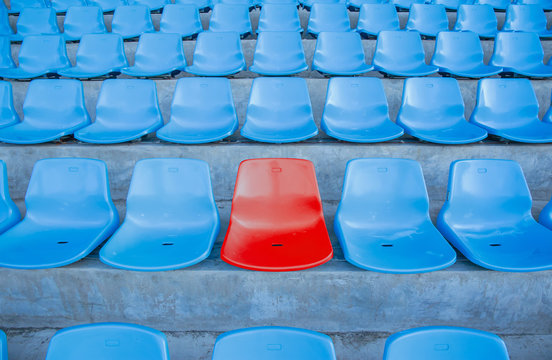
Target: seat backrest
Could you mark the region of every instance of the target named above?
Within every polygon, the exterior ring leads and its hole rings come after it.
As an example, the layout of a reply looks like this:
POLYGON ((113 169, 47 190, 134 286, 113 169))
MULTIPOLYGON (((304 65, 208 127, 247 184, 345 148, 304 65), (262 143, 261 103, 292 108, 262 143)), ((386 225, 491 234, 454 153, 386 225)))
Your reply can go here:
POLYGON ((531 32, 498 32, 496 38, 494 45, 494 51, 491 59, 489 63, 496 66, 511 67, 521 67, 532 66, 536 64, 543 64, 544 52, 538 34, 531 32))
POLYGON ((54 9, 50 8, 37 8, 29 7, 31 8, 24 7, 18 18, 16 28, 17 26, 17 34, 22 36, 48 34, 56 34, 60 32, 57 23, 57 18, 54 9))
POLYGON ((63 13, 67 11, 71 6, 86 6, 88 1, 84 0, 49 0, 50 2, 50 6, 58 13, 63 13))
POLYGON ((0 332, 0 360, 8 360, 7 345, 7 340, 6 335, 1 329, 0 332))
POLYGON ((235 32, 212 32, 206 31, 198 34, 196 45, 194 50, 193 61, 194 65, 199 64, 203 67, 215 70, 226 67, 230 62, 236 63, 241 62, 245 67, 245 63, 239 34, 235 32))
POLYGON ((294 4, 275 4, 269 3, 262 6, 259 19, 258 32, 260 33, 264 31, 295 31, 299 32, 302 31, 300 20, 297 8, 294 4))
POLYGON ((154 71, 157 69, 165 69, 173 67, 180 67, 186 65, 181 37, 179 34, 171 33, 143 33, 140 37, 135 56, 135 65, 143 69, 150 69, 154 71))
POLYGON ((443 5, 437 4, 412 4, 409 11, 409 14, 406 26, 406 30, 411 30, 418 31, 422 33, 427 32, 431 32, 435 35, 440 31, 448 31, 448 18, 446 14, 446 9, 443 5))
POLYGON ((492 6, 487 4, 461 4, 457 11, 457 19, 453 29, 456 31, 472 31, 481 36, 494 36, 497 32, 498 21, 492 6))
POLYGON ((146 6, 150 9, 152 10, 156 10, 163 9, 166 4, 168 4, 172 3, 171 0, 127 0, 130 6, 131 5, 142 5, 146 6))
POLYGON ((9 22, 9 17, 7 8, 4 6, 0 6, 0 35, 6 35, 13 34, 13 30, 10 25, 9 22))
POLYGON ((198 9, 195 4, 168 4, 164 7, 160 25, 160 32, 167 33, 178 33, 183 37, 192 35, 203 30, 198 9))
POLYGON ((474 0, 474 4, 487 4, 491 6, 495 9, 501 10, 505 10, 507 7, 511 2, 511 0, 474 0))
POLYGON ((349 71, 357 69, 365 64, 365 56, 360 35, 356 32, 323 32, 318 35, 313 62, 313 68, 320 69, 336 68, 342 71, 349 71))
POLYGON ((552 7, 552 1, 548 0, 516 0, 516 4, 521 4, 519 5, 528 4, 535 4, 540 5, 546 10, 550 10, 552 7))
POLYGON ((175 4, 192 4, 196 6, 200 11, 204 11, 213 7, 213 0, 175 0, 175 4))
POLYGON ((119 34, 124 37, 132 36, 138 36, 146 32, 153 32, 154 28, 149 8, 144 5, 130 5, 126 6, 119 6, 115 9, 112 21, 112 32, 119 34))
POLYGON ((10 0, 10 6, 9 13, 12 14, 19 13, 25 8, 44 8, 48 7, 48 3, 44 0, 10 0))
POLYGON ((15 110, 13 102, 13 92, 11 82, 5 81, 0 81, 0 127, 14 124, 19 122, 20 118, 15 110))
POLYGON ((524 5, 510 4, 507 9, 505 21, 503 26, 502 31, 515 31, 538 32, 543 32, 547 30, 547 19, 545 14, 541 5, 536 4, 524 5))
POLYGON ((425 62, 425 55, 423 45, 419 33, 412 31, 381 31, 378 35, 375 52, 373 59, 373 65, 385 68, 391 67, 395 69, 409 69, 416 65, 425 62))
POLYGON ((351 27, 347 8, 345 4, 337 3, 314 3, 311 8, 307 30, 310 33, 317 34, 323 31, 350 31, 351 27))
POLYGON ((68 60, 65 41, 62 35, 30 35, 25 37, 24 37, 19 53, 19 67, 24 70, 28 71, 32 71, 37 68, 42 69, 59 69, 68 67, 72 64, 68 60))
POLYGON ((70 358, 75 359, 87 360, 110 359, 157 360, 169 360, 169 355, 166 337, 162 332, 139 325, 119 323, 97 323, 66 328, 56 332, 49 343, 46 360, 61 360, 70 358))
POLYGON ((101 8, 96 6, 71 6, 67 11, 64 22, 64 31, 65 35, 76 39, 81 38, 83 34, 100 33, 106 33, 107 31, 104 22, 103 13, 101 8))
POLYGON ((398 15, 395 6, 390 3, 383 4, 363 4, 360 9, 357 31, 366 32, 375 35, 384 30, 400 30, 400 25, 398 15))
MULTIPOLYGON (((21 220, 21 214, 16 204, 12 200, 9 194, 7 168, 5 162, 0 159, 0 233, 1 233, 13 226, 21 220)), ((0 329, 0 360, 7 360, 6 344, 5 343, 5 336, 0 329), (1 338, 3 334, 4 339, 1 338), (6 351, 6 354, 3 356, 6 351)))
POLYGON ((247 5, 234 4, 216 3, 213 8, 209 23, 209 31, 221 32, 234 31, 243 33, 246 32, 251 32, 251 23, 250 19, 249 8, 247 5))
POLYGON ((80 41, 76 56, 77 64, 83 68, 92 69, 103 69, 110 68, 114 66, 126 66, 128 65, 124 50, 123 39, 119 34, 106 33, 104 34, 87 34, 83 35, 80 41))
POLYGON ((281 327, 259 327, 236 330, 225 333, 217 337, 213 352, 212 360, 276 360, 280 359, 293 360, 336 360, 332 339, 327 335, 304 329, 281 327))
POLYGON ((484 54, 478 34, 468 31, 459 32, 453 31, 443 31, 437 35, 434 54, 431 61, 432 65, 444 67, 465 68, 474 67, 483 64, 484 54))
POLYGON ((11 68, 15 67, 11 54, 11 42, 9 37, 7 36, 0 36, 0 68, 11 68))
POLYGON ((107 12, 114 11, 116 7, 120 6, 124 6, 128 4, 126 0, 87 0, 87 4, 90 6, 97 6, 101 8, 103 12, 107 12))

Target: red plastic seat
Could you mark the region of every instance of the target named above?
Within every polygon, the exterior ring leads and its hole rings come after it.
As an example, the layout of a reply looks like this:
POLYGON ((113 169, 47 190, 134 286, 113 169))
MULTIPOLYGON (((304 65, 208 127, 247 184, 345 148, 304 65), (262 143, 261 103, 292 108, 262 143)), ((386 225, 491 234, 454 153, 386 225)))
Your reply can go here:
POLYGON ((243 161, 239 167, 232 204, 230 223, 222 248, 221 257, 225 262, 246 269, 265 271, 285 271, 302 270, 323 264, 332 258, 333 251, 323 217, 322 206, 313 164, 309 160, 293 159, 253 159, 243 161))

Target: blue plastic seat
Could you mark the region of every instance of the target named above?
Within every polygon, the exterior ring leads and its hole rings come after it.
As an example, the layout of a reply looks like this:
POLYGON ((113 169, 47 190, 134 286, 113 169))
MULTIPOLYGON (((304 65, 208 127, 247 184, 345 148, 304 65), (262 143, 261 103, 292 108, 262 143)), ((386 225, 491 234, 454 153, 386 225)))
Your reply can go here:
POLYGON ((23 220, 0 236, 0 267, 27 269, 51 268, 67 265, 77 261, 86 256, 112 234, 119 224, 117 211, 110 197, 106 165, 103 161, 80 158, 41 159, 35 163, 25 198, 26 214, 23 220))
POLYGON ((9 37, 14 41, 21 41, 25 36, 34 35, 57 34, 60 32, 57 22, 56 12, 50 8, 24 8, 19 15, 16 26, 17 32, 9 37))
POLYGON ((457 13, 457 19, 454 27, 454 31, 471 31, 477 34, 479 37, 492 38, 496 36, 498 23, 494 10, 491 5, 470 5, 464 4, 459 6, 457 13))
POLYGON ((163 121, 158 102, 156 85, 153 80, 137 79, 110 79, 103 81, 98 98, 96 109, 96 117, 94 123, 76 132, 74 137, 83 142, 104 144, 119 143, 135 140, 155 131, 163 126, 163 121))
POLYGON ((276 4, 283 5, 281 4, 288 5, 294 5, 297 9, 300 5, 300 2, 297 0, 260 0, 259 2, 259 6, 260 6, 262 10, 262 7, 268 4, 276 4))
POLYGON ((258 27, 257 31, 258 33, 272 31, 290 31, 303 32, 300 21, 297 8, 295 4, 275 4, 269 3, 262 6, 260 14, 258 27))
POLYGON ((80 40, 84 34, 92 34, 105 33, 107 32, 104 21, 102 9, 96 6, 72 6, 67 11, 64 22, 64 34, 65 40, 80 40))
POLYGON ((289 75, 298 73, 309 69, 306 61, 300 32, 261 32, 258 36, 252 65, 249 69, 250 71, 264 75, 289 75))
POLYGON ((389 2, 385 4, 365 4, 361 6, 359 16, 357 28, 356 30, 363 35, 373 36, 377 36, 380 31, 387 30, 396 31, 400 30, 400 25, 398 15, 395 6, 389 2))
POLYGON ((312 66, 312 70, 316 70, 322 73, 337 75, 356 75, 372 71, 373 67, 365 63, 365 56, 360 35, 355 32, 323 32, 319 34, 316 44, 312 66))
POLYGON ((416 359, 432 360, 459 359, 484 360, 508 360, 509 358, 505 343, 500 337, 491 333, 473 329, 456 327, 434 326, 411 329, 399 332, 392 335, 386 341, 383 360, 399 360, 407 358, 411 358, 414 353, 416 359))
POLYGON ((552 10, 552 1, 550 0, 516 0, 516 4, 521 4, 519 5, 528 4, 533 4, 540 5, 544 10, 548 11, 552 10))
POLYGON ((165 6, 160 23, 160 32, 165 33, 178 33, 182 38, 193 36, 197 34, 203 30, 200 17, 199 12, 196 6, 192 4, 169 4, 165 6))
POLYGON ((367 4, 381 4, 388 3, 388 1, 386 0, 347 0, 346 3, 349 10, 353 12, 358 12, 362 6, 362 5, 367 4))
POLYGON ((90 6, 97 6, 101 8, 103 12, 109 12, 114 11, 116 7, 120 6, 124 6, 128 4, 126 0, 86 0, 89 7, 90 6))
POLYGON ((506 9, 511 2, 510 0, 474 0, 474 4, 480 4, 489 5, 493 7, 496 10, 502 11, 506 9))
POLYGON ((311 8, 307 29, 307 33, 316 36, 321 32, 346 32, 351 31, 350 21, 346 5, 339 3, 332 4, 320 3, 314 3, 311 8))
POLYGON ((439 4, 445 6, 446 9, 456 11, 459 7, 460 6, 464 4, 472 4, 474 0, 431 0, 430 4, 439 4))
MULTIPOLYGON (((12 200, 9 194, 8 185, 7 169, 4 161, 0 159, 0 234, 3 233, 18 223, 21 219, 21 215, 19 210, 15 203, 12 200)), ((6 345, 1 343, 5 340, 5 335, 0 331, 0 359, 7 359, 7 357, 1 357, 6 351, 6 345), (3 334, 4 339, 1 338, 3 334)))
POLYGON ((342 4, 346 4, 346 0, 299 0, 299 1, 301 5, 305 10, 310 11, 313 4, 318 3, 333 4, 337 3, 342 4))
POLYGON ((152 20, 149 8, 143 5, 130 5, 126 6, 119 6, 115 9, 112 21, 112 33, 119 34, 125 39, 137 37, 144 33, 153 32, 155 31, 152 20))
POLYGON ((492 270, 516 272, 538 271, 552 269, 552 231, 537 223, 531 215, 532 202, 530 193, 521 168, 518 163, 510 160, 493 160, 464 160, 456 161, 451 164, 448 187, 447 199, 438 216, 437 227, 447 240, 475 264, 492 270))
POLYGON ((7 340, 6 335, 1 329, 0 332, 0 360, 8 360, 7 344, 7 340))
POLYGON ((20 65, 16 68, 0 68, 0 77, 15 79, 28 79, 44 75, 54 75, 60 70, 71 66, 67 56, 65 42, 62 35, 48 35, 32 36, 30 35, 25 37, 21 45, 18 58, 20 65))
POLYGON ((142 5, 147 6, 150 10, 155 11, 163 9, 165 5, 170 4, 171 4, 171 0, 127 0, 128 4, 131 5, 142 5))
POLYGON ((274 327, 258 327, 235 330, 224 333, 217 337, 213 352, 212 360, 258 360, 262 359, 311 360, 336 360, 334 346, 331 338, 324 334, 304 329, 285 327, 274 327))
POLYGON ((17 124, 20 120, 18 115, 14 108, 13 101, 13 92, 11 83, 6 81, 0 81, 0 128, 11 126, 17 124))
POLYGON ((238 5, 247 6, 249 10, 253 10, 258 6, 260 2, 257 0, 213 0, 214 5, 219 4, 238 5))
POLYGON ((304 78, 275 78, 261 77, 253 79, 245 122, 241 130, 241 135, 247 138, 261 142, 278 143, 298 142, 312 137, 318 134, 318 129, 314 121, 308 88, 304 78))
POLYGON ((484 53, 478 35, 472 32, 447 32, 440 32, 437 36, 435 50, 430 64, 439 67, 439 72, 453 75, 461 77, 476 78, 491 76, 501 73, 503 69, 500 67, 484 64, 484 53))
POLYGON ((243 53, 239 34, 234 32, 203 32, 198 35, 194 51, 193 60, 193 64, 186 67, 186 72, 197 75, 204 76, 224 76, 231 75, 246 69, 246 65, 243 53))
POLYGON ((552 201, 551 199, 541 211, 538 218, 538 222, 547 228, 551 230, 552 230, 552 201))
POLYGON ((87 6, 87 1, 85 0, 49 0, 51 8, 53 8, 56 12, 57 13, 64 13, 70 8, 68 7, 77 6, 87 6))
POLYGON ((539 105, 531 83, 528 79, 481 79, 478 85, 477 103, 469 121, 487 130, 489 134, 497 135, 509 140, 528 143, 547 143, 552 142, 552 124, 540 121, 538 117, 539 105))
POLYGON ((345 259, 352 264, 363 269, 387 273, 419 273, 440 270, 455 264, 456 253, 431 222, 429 211, 429 200, 420 163, 413 160, 384 158, 373 159, 357 159, 349 161, 346 169, 341 200, 335 218, 334 229, 345 255, 345 259))
POLYGON ((11 53, 11 42, 9 37, 7 36, 0 36, 0 69, 12 68, 16 68, 12 58, 11 53))
POLYGON ((0 36, 9 35, 13 34, 13 30, 10 25, 9 22, 8 10, 5 6, 1 6, 0 9, 0 36))
POLYGON ((506 17, 502 31, 510 31, 533 32, 537 33, 541 37, 545 38, 552 37, 552 30, 547 29, 547 19, 542 6, 536 4, 532 5, 515 5, 513 4, 508 6, 506 13, 506 17))
POLYGON ((412 4, 424 4, 426 0, 390 0, 391 4, 392 2, 399 11, 409 11, 410 8, 412 4))
POLYGON ((417 31, 422 35, 431 37, 435 37, 440 31, 448 31, 448 18, 446 12, 445 6, 441 5, 427 4, 412 4, 409 13, 408 20, 406 26, 406 30, 413 31, 417 31))
POLYGON ((417 32, 411 31, 381 31, 378 35, 373 61, 373 65, 376 70, 394 76, 423 76, 432 74, 437 72, 439 68, 425 63, 425 55, 421 37, 417 32))
POLYGON ((163 140, 176 143, 193 144, 213 142, 221 140, 234 133, 238 127, 238 120, 232 94, 230 82, 227 78, 183 78, 178 80, 171 107, 170 121, 156 132, 157 137, 163 140))
POLYGON ((81 325, 58 330, 52 338, 49 345, 46 360, 62 360, 71 358, 83 360, 116 359, 151 360, 169 360, 169 352, 166 338, 163 333, 154 329, 138 325, 121 323, 97 323, 93 324, 81 325))
POLYGON ((406 133, 425 141, 442 144, 465 144, 479 141, 487 137, 487 132, 481 128, 467 122, 464 116, 464 104, 458 83, 456 79, 448 78, 428 77, 426 78, 407 78, 404 83, 402 102, 396 121, 397 125, 404 128, 406 133))
POLYGON ((367 77, 352 78, 348 77, 334 77, 329 80, 325 104, 321 122, 321 127, 328 135, 343 141, 366 143, 387 141, 399 137, 403 134, 403 130, 389 119, 388 103, 381 80, 377 78, 367 77))
POLYGON ((127 75, 139 77, 156 76, 167 74, 173 76, 184 70, 186 66, 181 36, 179 34, 153 33, 144 33, 140 38, 136 51, 134 65, 130 67, 121 68, 122 73, 127 75))
POLYGON ((209 26, 209 31, 218 32, 235 32, 240 34, 240 36, 244 37, 252 33, 252 29, 248 6, 244 5, 221 4, 223 3, 214 6, 210 19, 209 26))
POLYGON ((17 14, 21 12, 24 8, 47 8, 49 5, 47 1, 43 0, 10 0, 10 9, 8 10, 9 14, 17 14))
POLYGON ((217 207, 214 200, 208 164, 201 160, 175 159, 148 159, 137 162, 132 177, 126 203, 126 216, 124 222, 100 251, 100 261, 114 267, 128 270, 149 271, 173 270, 195 265, 208 257, 221 227, 217 207))
POLYGON ((123 40, 121 36, 116 34, 86 34, 81 38, 76 55, 76 62, 75 66, 58 71, 59 75, 76 78, 89 78, 100 77, 106 75, 114 76, 120 74, 122 68, 127 67, 128 63, 124 51, 123 40))
POLYGON ((209 11, 212 7, 213 5, 213 1, 211 0, 175 0, 175 4, 190 4, 194 5, 198 8, 200 12, 205 12, 209 11))
POLYGON ((502 67, 505 73, 515 73, 526 76, 533 77, 548 77, 552 76, 552 66, 543 64, 544 52, 538 34, 534 33, 518 32, 498 32, 494 45, 494 51, 489 63, 491 65, 502 67))

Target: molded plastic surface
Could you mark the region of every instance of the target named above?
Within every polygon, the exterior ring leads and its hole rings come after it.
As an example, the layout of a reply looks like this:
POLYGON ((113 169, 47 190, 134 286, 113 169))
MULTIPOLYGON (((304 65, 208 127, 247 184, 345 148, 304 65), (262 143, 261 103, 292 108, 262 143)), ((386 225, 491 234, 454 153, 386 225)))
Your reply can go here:
POLYGON ((194 51, 193 60, 193 64, 186 67, 186 72, 201 76, 226 76, 237 73, 246 69, 246 65, 241 45, 239 34, 234 32, 224 32, 220 33, 210 32, 203 32, 198 35, 194 51))
POLYGON ((169 360, 169 352, 166 338, 163 333, 154 329, 138 325, 121 323, 96 323, 65 328, 55 333, 49 344, 46 360, 55 360, 78 359, 82 360, 117 359, 150 360, 169 360))
POLYGON ((320 127, 329 135, 340 140, 355 142, 381 142, 400 137, 403 133, 403 129, 398 126, 389 119, 388 105, 381 79, 369 77, 350 78, 346 77, 334 77, 329 80, 326 99, 320 127))
POLYGON ((0 141, 15 144, 34 144, 47 142, 55 140, 63 136, 68 135, 90 123, 90 118, 85 107, 83 88, 81 82, 77 80, 64 79, 60 80, 54 79, 38 79, 32 81, 29 85, 23 106, 23 121, 12 126, 0 128, 0 141))
MULTIPOLYGON (((63 266, 77 261, 86 256, 112 234, 119 224, 117 211, 110 197, 106 166, 104 161, 80 158, 41 159, 35 163, 25 198, 26 214, 23 220, 0 236, 0 267, 27 269, 49 268, 63 266)), ((79 359, 86 358, 83 352, 79 359)))
POLYGON ((238 120, 234 104, 230 82, 227 78, 196 78, 183 78, 178 80, 172 101, 170 119, 166 125, 157 131, 157 137, 170 142, 192 144, 205 143, 218 141, 234 133, 238 127, 238 120))
POLYGON ((528 4, 534 4, 542 6, 544 10, 552 10, 552 1, 550 0, 516 0, 516 4, 521 4, 519 5, 528 4))
POLYGON ((380 159, 358 159, 349 161, 346 169, 342 195, 335 219, 334 229, 348 262, 363 269, 389 273, 417 273, 441 270, 455 263, 456 253, 433 225, 429 213, 429 201, 421 167, 415 160, 383 158, 380 159))
POLYGON ((181 37, 187 37, 195 35, 203 30, 200 17, 199 12, 196 6, 192 4, 169 4, 164 7, 162 17, 160 23, 160 32, 167 33, 175 33, 180 34, 181 37))
POLYGON ((213 352, 212 360, 276 360, 280 359, 293 360, 336 360, 334 346, 331 338, 324 334, 304 329, 285 327, 257 327, 236 330, 227 332, 217 337, 213 352))
MULTIPOLYGON (((12 200, 9 194, 8 184, 7 169, 5 162, 0 159, 0 234, 17 224, 21 219, 21 215, 16 204, 12 200)), ((4 342, 5 340, 5 336, 0 329, 0 360, 5 359, 7 360, 7 354, 4 358, 2 355, 6 350, 6 345, 2 343, 2 335, 4 335, 4 342)))
POLYGON ((470 31, 475 32, 478 36, 491 38, 496 36, 497 32, 498 22, 493 7, 489 5, 474 4, 474 5, 464 4, 459 6, 457 13, 457 19, 454 27, 454 31, 470 31))
POLYGON ((431 0, 430 4, 436 4, 443 5, 448 10, 457 10, 460 5, 467 4, 472 4, 474 0, 431 0))
POLYGON ((96 118, 93 124, 76 132, 74 137, 84 142, 105 144, 114 143, 119 143, 134 140, 153 132, 163 126, 163 121, 159 107, 156 86, 154 80, 130 79, 119 80, 109 79, 102 82, 96 108, 96 118))
POLYGON ((335 75, 356 75, 372 71, 373 67, 365 63, 365 56, 360 35, 355 32, 321 32, 318 37, 313 58, 312 69, 323 73, 335 75))
POLYGON ((87 0, 88 7, 89 6, 97 6, 101 8, 103 12, 109 12, 114 11, 116 7, 120 6, 124 6, 128 4, 126 0, 87 0))
POLYGON ((547 228, 552 230, 552 201, 549 201, 546 205, 541 211, 538 218, 538 222, 547 228))
POLYGON ((1 329, 0 332, 0 360, 8 360, 7 343, 7 339, 5 334, 1 329))
POLYGON ((9 35, 13 34, 13 30, 10 25, 9 22, 8 9, 4 6, 0 6, 0 35, 9 35))
POLYGON ((45 0, 10 0, 10 5, 9 14, 17 14, 21 12, 24 8, 45 8, 49 6, 45 0))
POLYGON ((511 4, 511 0, 474 0, 474 4, 487 4, 493 7, 494 9, 499 10, 506 10, 507 6, 511 4))
POLYGON ((87 1, 85 0, 49 0, 51 8, 52 8, 58 13, 64 13, 69 10, 68 9, 69 7, 76 6, 87 6, 87 1))
POLYGON ((491 333, 473 329, 456 327, 435 326, 411 329, 392 334, 386 341, 383 360, 399 360, 407 358, 413 360, 459 360, 463 359, 478 360, 508 360, 509 358, 505 343, 500 337, 491 333))
POLYGON ((535 32, 541 37, 552 37, 552 31, 547 29, 547 19, 542 7, 539 5, 516 5, 512 4, 507 7, 505 22, 502 31, 512 31, 535 32))
POLYGON ((444 236, 471 261, 485 268, 502 271, 523 272, 552 269, 552 232, 535 221, 531 214, 532 199, 521 168, 518 163, 510 160, 494 160, 463 160, 452 162, 450 170, 447 200, 440 211, 437 222, 437 227, 444 236))
POLYGON ((354 12, 355 11, 359 11, 363 4, 381 4, 388 3, 387 0, 347 0, 346 2, 349 10, 354 12))
POLYGON ((112 33, 119 34, 125 39, 137 37, 144 33, 153 32, 155 31, 150 13, 150 9, 146 6, 142 5, 130 5, 128 6, 119 6, 115 9, 112 21, 112 33))
POLYGON ((175 0, 175 4, 192 4, 194 5, 198 8, 200 12, 205 12, 210 11, 208 10, 212 8, 213 4, 214 3, 210 0, 175 0))
POLYGON ((301 32, 303 31, 297 9, 296 4, 264 4, 261 9, 257 32, 259 33, 269 31, 292 31, 301 32))
POLYGON ((170 4, 171 4, 171 0, 127 0, 130 6, 131 5, 142 5, 147 6, 150 10, 155 11, 159 10, 164 8, 165 5, 170 4))
POLYGON ((60 31, 57 24, 56 12, 51 8, 24 8, 18 17, 16 27, 17 32, 10 36, 13 41, 21 41, 25 36, 34 35, 58 34, 60 31))
POLYGON ((72 6, 67 11, 64 22, 64 32, 63 34, 66 40, 80 40, 84 34, 91 34, 106 33, 107 31, 104 22, 103 13, 101 8, 96 6, 84 6, 80 7, 72 6))
POLYGON ((5 81, 0 81, 0 128, 16 124, 20 121, 19 117, 14 107, 13 102, 13 98, 12 83, 5 81))
POLYGON ((0 36, 0 69, 7 68, 15 68, 15 64, 14 63, 11 54, 11 44, 10 40, 8 36, 0 36))
POLYGON ((249 69, 250 71, 264 75, 289 75, 298 73, 309 69, 306 61, 300 32, 263 32, 259 33, 256 44, 253 62, 249 69))
POLYGON ((434 37, 441 31, 448 31, 448 19, 444 5, 424 4, 412 4, 409 13, 408 20, 406 26, 406 30, 413 31, 417 31, 422 35, 434 37))
POLYGON ((390 3, 385 4, 365 4, 361 6, 359 16, 357 31, 363 34, 377 36, 380 31, 387 30, 397 31, 400 30, 400 25, 398 15, 395 6, 390 3))
POLYGON ((260 77, 254 79, 252 84, 245 122, 241 130, 241 135, 247 138, 261 142, 278 143, 296 142, 310 138, 318 134, 318 129, 314 121, 308 89, 304 78, 278 78, 260 77))
POLYGON ((252 29, 249 12, 249 7, 246 5, 239 5, 218 3, 214 7, 210 18, 209 27, 209 31, 218 32, 234 32, 239 33, 242 37, 252 33, 252 29))
POLYGON ((390 2, 394 4, 398 9, 407 10, 407 12, 410 8, 412 4, 424 4, 425 2, 425 0, 390 0, 390 2))
POLYGON ((308 11, 310 11, 312 6, 316 3, 328 3, 333 4, 335 3, 346 4, 346 0, 299 0, 300 4, 301 2, 302 7, 308 11))
POLYGON ((324 3, 314 3, 311 9, 307 29, 307 33, 317 36, 321 32, 346 32, 351 31, 350 21, 346 5, 339 3, 332 4, 324 3))

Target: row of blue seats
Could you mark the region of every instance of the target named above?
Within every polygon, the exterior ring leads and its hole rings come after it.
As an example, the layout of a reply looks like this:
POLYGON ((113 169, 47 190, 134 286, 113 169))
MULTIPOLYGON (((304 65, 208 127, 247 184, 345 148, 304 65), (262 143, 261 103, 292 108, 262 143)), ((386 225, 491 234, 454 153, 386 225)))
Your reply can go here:
MULTIPOLYGON (((104 80, 99 94, 93 124, 85 106, 82 83, 77 80, 38 79, 30 83, 23 106, 24 117, 21 121, 13 106, 11 83, 0 81, 0 141, 13 144, 37 144, 56 140, 64 136, 73 135, 78 140, 89 143, 107 144, 131 141, 156 131, 157 138, 174 143, 195 144, 219 141, 233 134, 239 127, 229 79, 223 78, 181 78, 177 83, 171 106, 170 119, 165 126, 159 107, 155 82, 151 80, 104 80)), ((361 78, 340 77, 330 79, 320 127, 329 135, 343 141, 367 143, 388 141, 407 134, 428 142, 443 144, 463 144, 481 141, 489 134, 513 141, 528 143, 552 143, 552 106, 540 121, 539 105, 530 81, 526 79, 484 79, 479 82, 476 105, 468 122, 464 116, 464 103, 457 80, 448 78, 410 78, 405 80, 402 101, 395 123, 390 120, 386 96, 380 79, 367 77, 361 78)), ((305 140, 319 134, 315 123, 306 80, 299 78, 258 78, 253 81, 244 125, 241 129, 241 135, 255 141, 273 143, 287 143, 305 140)))
MULTIPOLYGON (((169 349, 165 334, 157 330, 139 325, 124 323, 96 323, 69 327, 56 332, 50 341, 45 360, 65 360, 69 359, 92 360, 122 359, 143 360, 170 360, 169 349)), ((269 326, 240 329, 226 332, 218 336, 214 345, 212 360, 336 360, 334 345, 331 337, 321 333, 299 328, 269 326)), ((475 329, 445 326, 429 326, 402 331, 389 336, 386 341, 383 360, 397 360, 414 359, 411 354, 422 360, 464 359, 509 360, 509 355, 504 341, 497 335, 475 329)), ((6 335, 0 330, 0 360, 8 360, 6 335)))

